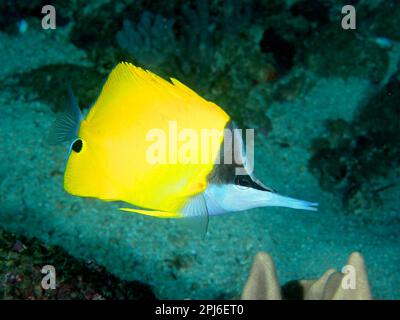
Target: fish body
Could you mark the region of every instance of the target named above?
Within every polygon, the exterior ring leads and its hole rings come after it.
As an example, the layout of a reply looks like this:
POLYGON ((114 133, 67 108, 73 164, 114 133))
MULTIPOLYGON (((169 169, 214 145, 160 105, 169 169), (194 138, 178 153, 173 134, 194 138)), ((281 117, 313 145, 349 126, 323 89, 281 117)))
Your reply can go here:
POLYGON ((244 172, 239 177, 233 168, 237 163, 220 163, 227 130, 234 127, 232 120, 224 110, 214 103, 206 100, 177 80, 167 81, 150 72, 127 63, 120 63, 113 69, 104 85, 100 94, 85 118, 81 116, 75 105, 58 123, 55 130, 60 140, 70 140, 73 133, 78 134, 71 144, 64 177, 64 188, 70 194, 83 197, 93 197, 108 201, 121 201, 127 204, 122 210, 165 218, 171 218, 213 215, 267 206, 283 206, 297 209, 314 210, 316 204, 281 196, 265 186, 254 177, 246 162, 246 155, 242 147, 239 152, 232 147, 227 153, 238 153, 239 163, 244 172), (215 134, 213 143, 206 144, 197 137, 203 136, 205 131, 215 134), (167 146, 164 151, 160 148, 156 148, 154 142, 158 139, 167 146), (182 162, 182 155, 189 151, 195 156, 182 162), (158 159, 168 160, 155 162, 149 159, 149 154, 158 159), (174 134, 178 139, 168 139, 174 134))

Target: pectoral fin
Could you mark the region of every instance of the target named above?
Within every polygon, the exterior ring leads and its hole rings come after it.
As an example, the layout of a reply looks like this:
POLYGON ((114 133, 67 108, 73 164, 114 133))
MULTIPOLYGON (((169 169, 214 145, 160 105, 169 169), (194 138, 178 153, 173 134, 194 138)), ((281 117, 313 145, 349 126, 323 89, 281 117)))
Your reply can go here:
POLYGON ((188 223, 189 228, 195 231, 195 233, 200 234, 203 239, 205 238, 207 232, 209 221, 209 215, 205 199, 202 193, 195 196, 188 201, 185 205, 182 210, 182 215, 187 219, 184 219, 185 223, 188 223))

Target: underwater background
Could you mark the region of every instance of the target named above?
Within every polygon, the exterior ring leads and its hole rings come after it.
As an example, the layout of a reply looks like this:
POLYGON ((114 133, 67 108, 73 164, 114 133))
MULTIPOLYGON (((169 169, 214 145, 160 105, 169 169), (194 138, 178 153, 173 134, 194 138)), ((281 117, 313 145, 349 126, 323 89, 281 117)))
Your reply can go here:
POLYGON ((308 0, 207 1, 91 0, 29 1, 1 0, 0 8, 0 299, 25 299, 236 299, 240 296, 254 257, 258 251, 266 251, 274 258, 281 285, 293 280, 318 278, 329 268, 341 269, 350 253, 358 250, 365 258, 373 297, 377 299, 400 299, 400 142, 400 2, 393 0, 308 0), (318 213, 280 208, 264 208, 210 218, 206 240, 195 238, 175 220, 160 219, 119 211, 116 204, 70 196, 63 189, 63 174, 68 145, 50 146, 48 134, 57 114, 68 101, 66 89, 71 86, 83 110, 88 109, 96 98, 107 75, 119 61, 128 61, 166 77, 177 78, 203 96, 217 103, 233 117, 241 128, 255 128, 255 174, 267 185, 286 195, 320 203, 318 213), (53 265, 57 271, 57 290, 43 290, 40 284, 43 265, 53 265), (352 4, 357 13, 356 30, 341 28, 342 6, 352 4), (42 29, 42 6, 52 4, 56 10, 56 29, 42 29))

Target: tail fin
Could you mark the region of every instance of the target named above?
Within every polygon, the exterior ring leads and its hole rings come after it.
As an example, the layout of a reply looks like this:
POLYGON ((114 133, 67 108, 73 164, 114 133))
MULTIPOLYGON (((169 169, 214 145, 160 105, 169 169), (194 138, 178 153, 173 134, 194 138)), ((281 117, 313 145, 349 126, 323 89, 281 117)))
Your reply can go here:
POLYGON ((268 206, 273 206, 286 207, 296 209, 315 211, 319 210, 317 209, 318 203, 315 203, 283 196, 277 193, 269 192, 268 206))

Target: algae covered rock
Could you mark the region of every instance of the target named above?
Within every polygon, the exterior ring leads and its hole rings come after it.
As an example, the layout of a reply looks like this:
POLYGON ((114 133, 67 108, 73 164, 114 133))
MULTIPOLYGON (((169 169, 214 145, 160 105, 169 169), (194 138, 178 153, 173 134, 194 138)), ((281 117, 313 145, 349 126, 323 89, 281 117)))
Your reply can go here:
POLYGON ((68 299, 100 300, 111 299, 156 299, 150 287, 138 281, 123 281, 112 275, 93 261, 81 261, 74 258, 59 247, 41 244, 38 240, 15 235, 0 229, 0 299, 29 299, 33 300, 68 299), (44 289, 41 282, 46 273, 42 274, 42 268, 49 265, 54 266, 56 278, 56 289, 44 289))
POLYGON ((398 103, 400 96, 399 72, 388 84, 359 109, 358 113, 352 121, 348 122, 340 119, 328 121, 326 135, 314 140, 312 146, 314 153, 309 162, 310 169, 317 177, 323 189, 333 192, 341 197, 345 208, 350 212, 354 212, 377 209, 381 203, 379 193, 393 186, 393 182, 400 174, 398 167, 400 163, 400 146, 398 142, 398 131, 400 127, 400 107, 398 103))
POLYGON ((363 39, 363 35, 356 30, 343 30, 336 25, 331 25, 316 34, 307 41, 306 45, 310 52, 305 59, 306 66, 316 73, 322 76, 333 77, 333 76, 346 78, 352 76, 364 77, 375 83, 379 83, 384 77, 388 67, 389 59, 386 50, 382 48, 375 42, 363 39))

